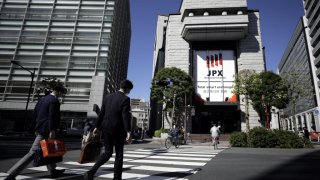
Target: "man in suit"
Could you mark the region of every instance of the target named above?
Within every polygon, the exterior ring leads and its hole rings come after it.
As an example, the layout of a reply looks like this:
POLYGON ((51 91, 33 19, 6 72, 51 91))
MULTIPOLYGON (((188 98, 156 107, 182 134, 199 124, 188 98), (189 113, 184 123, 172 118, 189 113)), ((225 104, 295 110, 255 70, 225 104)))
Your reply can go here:
MULTIPOLYGON (((57 86, 53 88, 52 93, 48 95, 41 98, 36 105, 34 111, 35 131, 36 137, 34 141, 32 146, 27 154, 21 159, 7 172, 10 175, 4 180, 15 180, 15 178, 22 170, 26 168, 28 164, 32 161, 36 150, 40 148, 40 141, 44 139, 51 139, 55 138, 55 131, 59 128, 60 122, 60 103, 58 97, 62 96, 66 89, 62 86, 57 86)), ((51 178, 56 178, 62 175, 65 170, 64 169, 60 170, 56 170, 56 164, 50 164, 46 166, 50 173, 51 178)))
POLYGON ((101 156, 96 162, 94 166, 90 170, 84 174, 84 180, 92 180, 97 170, 101 166, 109 160, 113 153, 113 146, 115 146, 116 155, 114 165, 114 180, 121 180, 122 178, 123 156, 123 152, 125 140, 129 145, 131 142, 131 125, 130 98, 126 96, 130 93, 133 86, 132 82, 128 80, 123 80, 120 84, 120 90, 114 93, 108 95, 104 98, 99 116, 97 122, 96 127, 92 133, 96 134, 102 131, 104 139, 105 152, 101 156))

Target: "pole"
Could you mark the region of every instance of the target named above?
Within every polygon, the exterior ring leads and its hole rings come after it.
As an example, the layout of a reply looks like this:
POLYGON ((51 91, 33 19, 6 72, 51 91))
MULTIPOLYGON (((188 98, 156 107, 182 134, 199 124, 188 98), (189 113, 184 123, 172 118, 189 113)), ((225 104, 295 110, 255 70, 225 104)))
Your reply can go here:
POLYGON ((29 88, 28 96, 25 110, 25 115, 24 113, 25 119, 23 126, 22 124, 23 130, 27 129, 26 128, 27 124, 28 117, 27 119, 28 106, 30 99, 32 87, 34 80, 35 72, 36 68, 33 69, 33 72, 32 72, 28 69, 19 64, 17 61, 11 61, 11 63, 16 65, 20 67, 24 70, 29 72, 31 75, 31 82, 29 88))
POLYGON ((32 88, 34 80, 35 72, 36 69, 34 68, 32 73, 31 74, 31 82, 29 88, 28 96, 25 110, 25 116, 24 129, 26 129, 28 120, 27 111, 28 113, 28 106, 30 99, 32 88))
POLYGON ((186 140, 186 139, 187 135, 186 137, 187 129, 187 123, 186 125, 187 121, 187 109, 186 96, 186 92, 184 93, 185 97, 185 110, 184 125, 184 140, 186 140))

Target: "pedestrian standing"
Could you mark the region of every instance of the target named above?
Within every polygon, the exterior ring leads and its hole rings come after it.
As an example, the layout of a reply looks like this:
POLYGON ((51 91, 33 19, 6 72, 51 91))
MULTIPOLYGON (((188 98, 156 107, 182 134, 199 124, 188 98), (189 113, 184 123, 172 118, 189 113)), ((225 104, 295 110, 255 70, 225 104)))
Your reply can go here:
POLYGON ((219 129, 215 123, 212 128, 211 127, 210 131, 212 138, 212 142, 215 150, 218 149, 218 142, 220 133, 219 129))
POLYGON ((305 139, 309 140, 310 133, 309 132, 307 128, 305 126, 303 129, 303 135, 305 139))
POLYGON ((93 131, 94 135, 102 131, 104 139, 105 152, 101 156, 96 162, 92 168, 84 174, 84 180, 92 180, 95 174, 99 168, 101 166, 109 160, 113 153, 113 146, 115 146, 116 155, 114 165, 114 180, 122 180, 123 160, 123 155, 124 143, 126 140, 129 145, 132 141, 131 136, 131 127, 130 98, 127 96, 130 92, 133 87, 132 81, 127 80, 123 80, 120 84, 120 90, 105 97, 102 104, 101 111, 98 117, 96 127, 93 131))
MULTIPOLYGON (((10 169, 7 173, 9 174, 5 180, 15 180, 15 178, 21 171, 27 167, 30 162, 32 162, 36 150, 40 148, 40 141, 44 139, 55 139, 55 134, 60 125, 60 103, 58 97, 62 96, 65 92, 65 88, 62 86, 56 86, 50 94, 41 98, 36 105, 34 110, 35 132, 36 137, 31 148, 28 153, 13 166, 10 169)), ((47 168, 50 174, 51 178, 56 178, 62 175, 65 170, 64 169, 58 170, 56 168, 56 164, 48 164, 47 168)))
POLYGON ((92 121, 88 120, 90 119, 85 119, 83 131, 82 144, 82 149, 89 140, 92 136, 92 132, 93 126, 92 121))
POLYGON ((174 124, 172 128, 171 133, 173 143, 177 148, 178 143, 178 139, 179 131, 175 124, 174 124))

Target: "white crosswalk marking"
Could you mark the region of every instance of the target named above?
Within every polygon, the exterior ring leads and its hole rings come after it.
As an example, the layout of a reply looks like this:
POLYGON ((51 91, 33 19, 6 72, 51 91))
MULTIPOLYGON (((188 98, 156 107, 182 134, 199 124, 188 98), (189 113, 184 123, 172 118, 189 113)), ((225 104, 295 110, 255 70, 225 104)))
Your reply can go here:
MULTIPOLYGON (((163 149, 128 149, 124 153, 124 160, 122 177, 123 179, 170 180, 180 180, 187 179, 191 175, 197 173, 198 169, 203 166, 223 150, 217 150, 213 151, 211 147, 190 147, 186 148, 170 149, 171 150, 163 149)), ((94 163, 90 163, 80 164, 75 161, 64 161, 61 168, 66 169, 65 174, 74 175, 83 175, 88 169, 94 165, 94 163)), ((94 176, 104 179, 113 179, 113 164, 114 160, 113 156, 108 163, 104 164, 94 176)), ((40 172, 46 172, 47 170, 46 166, 39 167, 27 168, 30 170, 40 172)), ((22 180, 29 179, 27 180, 36 179, 29 176, 19 175, 16 179, 22 180)))

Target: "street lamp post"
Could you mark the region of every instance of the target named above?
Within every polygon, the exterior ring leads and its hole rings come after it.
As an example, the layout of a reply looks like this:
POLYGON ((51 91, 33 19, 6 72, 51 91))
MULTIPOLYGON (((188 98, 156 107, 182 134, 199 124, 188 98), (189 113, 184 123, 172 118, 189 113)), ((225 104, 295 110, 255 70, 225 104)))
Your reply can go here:
POLYGON ((28 106, 30 99, 32 87, 34 80, 35 72, 36 68, 33 68, 33 72, 32 72, 28 69, 27 69, 21 65, 16 61, 11 61, 11 63, 16 65, 20 67, 31 74, 31 82, 29 88, 28 96, 25 110, 25 121, 23 127, 24 128, 23 131, 25 129, 27 121, 27 116, 28 106))

